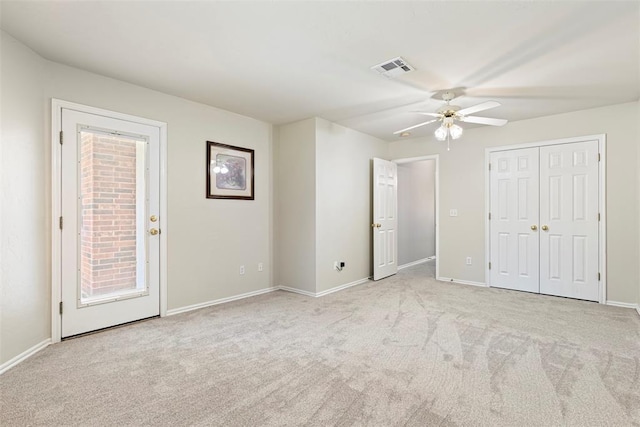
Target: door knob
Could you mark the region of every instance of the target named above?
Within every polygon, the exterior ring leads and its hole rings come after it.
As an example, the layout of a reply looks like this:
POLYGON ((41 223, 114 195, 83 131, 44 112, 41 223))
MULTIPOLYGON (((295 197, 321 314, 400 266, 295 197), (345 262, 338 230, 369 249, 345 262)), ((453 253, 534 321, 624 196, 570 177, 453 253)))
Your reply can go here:
POLYGON ((544 225, 540 228, 544 231, 547 231, 548 230, 548 226, 547 225, 544 225))
POLYGON ((536 231, 537 229, 537 225, 533 224, 535 225, 531 225, 531 230, 536 231))
POLYGON ((370 225, 375 228, 380 228, 381 226, 382 225, 378 223, 374 223, 370 225))
POLYGON ((159 234, 159 230, 155 228, 153 228, 149 230, 150 234, 155 236, 155 235, 159 234))

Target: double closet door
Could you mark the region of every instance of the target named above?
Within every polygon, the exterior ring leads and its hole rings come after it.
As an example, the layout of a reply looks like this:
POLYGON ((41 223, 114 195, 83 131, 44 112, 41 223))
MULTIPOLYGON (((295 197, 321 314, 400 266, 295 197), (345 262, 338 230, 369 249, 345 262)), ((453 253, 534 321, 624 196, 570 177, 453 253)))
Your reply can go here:
POLYGON ((599 301, 599 227, 599 169, 598 140, 494 152, 490 155, 490 286, 595 301, 599 301))

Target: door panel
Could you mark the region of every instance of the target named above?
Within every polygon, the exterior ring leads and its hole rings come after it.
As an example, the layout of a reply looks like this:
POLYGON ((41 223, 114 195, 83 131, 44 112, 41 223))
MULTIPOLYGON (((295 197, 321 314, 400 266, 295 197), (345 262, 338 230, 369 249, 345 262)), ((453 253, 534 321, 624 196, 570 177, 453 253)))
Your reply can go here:
POLYGON ((373 162, 374 179, 373 192, 373 205, 374 209, 372 226, 374 247, 373 255, 374 261, 373 269, 375 281, 397 273, 397 167, 395 163, 380 159, 374 157, 373 162))
POLYGON ((599 183, 598 160, 598 141, 583 142, 540 147, 540 216, 540 255, 540 293, 597 301, 599 297, 598 268, 598 187, 599 183))
POLYGON ((532 230, 531 225, 538 225, 538 148, 525 149, 491 153, 491 164, 495 166, 491 173, 490 198, 492 218, 490 222, 490 247, 492 264, 497 264, 490 269, 491 286, 533 292, 539 292, 538 239, 537 231, 532 230))
POLYGON ((65 137, 62 153, 61 200, 63 222, 61 245, 62 273, 62 338, 159 314, 159 234, 150 235, 148 229, 160 230, 159 209, 159 128, 72 110, 62 109, 62 127, 65 137))

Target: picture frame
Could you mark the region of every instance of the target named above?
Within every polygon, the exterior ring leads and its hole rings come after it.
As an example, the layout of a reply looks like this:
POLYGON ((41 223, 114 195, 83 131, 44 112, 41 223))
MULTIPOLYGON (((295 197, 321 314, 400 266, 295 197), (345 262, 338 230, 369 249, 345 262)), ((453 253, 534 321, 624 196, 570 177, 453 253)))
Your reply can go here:
POLYGON ((254 200, 254 150, 211 141, 207 141, 206 145, 207 149, 206 162, 206 198, 211 199, 221 199, 254 200))

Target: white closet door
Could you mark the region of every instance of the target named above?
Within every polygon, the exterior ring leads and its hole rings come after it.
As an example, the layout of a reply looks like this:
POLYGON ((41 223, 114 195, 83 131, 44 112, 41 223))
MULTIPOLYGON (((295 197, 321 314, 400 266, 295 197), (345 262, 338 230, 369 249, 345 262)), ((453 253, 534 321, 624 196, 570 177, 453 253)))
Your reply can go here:
POLYGON ((541 147, 540 152, 540 293, 596 301, 599 295, 598 266, 598 187, 599 183, 598 160, 598 141, 583 142, 541 147))
POLYGON ((538 232, 539 181, 538 148, 529 148, 491 153, 491 177, 490 188, 491 218, 490 223, 491 261, 490 280, 491 286, 539 293, 539 267, 538 263, 539 245, 538 232))

